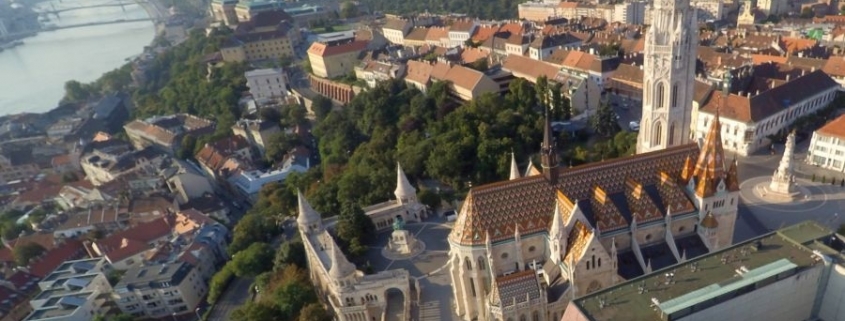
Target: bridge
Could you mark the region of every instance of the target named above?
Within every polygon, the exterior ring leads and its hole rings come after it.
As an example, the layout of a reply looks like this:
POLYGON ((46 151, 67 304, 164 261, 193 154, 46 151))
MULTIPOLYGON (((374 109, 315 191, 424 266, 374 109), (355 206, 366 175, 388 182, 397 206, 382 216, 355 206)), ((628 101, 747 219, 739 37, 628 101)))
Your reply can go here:
POLYGON ((154 21, 150 18, 138 18, 136 19, 121 19, 110 21, 91 22, 85 23, 57 26, 49 26, 42 29, 42 31, 51 31, 63 29, 67 29, 83 27, 91 26, 104 25, 115 24, 136 22, 147 21, 154 21))
POLYGON ((47 15, 54 15, 59 16, 59 13, 70 11, 92 8, 109 7, 120 7, 125 10, 124 7, 128 5, 139 4, 142 2, 148 2, 144 0, 126 1, 126 2, 118 0, 116 3, 105 3, 92 5, 62 8, 57 9, 53 3, 51 3, 51 9, 42 10, 37 12, 38 14, 47 15))

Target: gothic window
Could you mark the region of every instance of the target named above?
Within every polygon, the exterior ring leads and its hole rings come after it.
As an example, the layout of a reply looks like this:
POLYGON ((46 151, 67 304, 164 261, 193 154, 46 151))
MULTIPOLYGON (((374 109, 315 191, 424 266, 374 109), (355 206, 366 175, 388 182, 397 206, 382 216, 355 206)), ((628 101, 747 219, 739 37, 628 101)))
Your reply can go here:
POLYGON ((677 83, 675 84, 674 84, 672 88, 671 107, 674 108, 678 106, 678 87, 677 83))
POLYGON ((522 321, 527 321, 527 319, 526 315, 522 314, 524 315, 521 315, 519 320, 522 321))
MULTIPOLYGON (((651 95, 649 90, 646 90, 645 93, 645 102, 647 103, 651 103, 650 97, 651 95)), ((651 83, 652 82, 648 81, 645 88, 651 88, 651 83)))
POLYGON ((668 137, 668 146, 673 146, 674 144, 675 129, 675 125, 676 124, 672 123, 669 128, 668 137))
POLYGON ((600 269, 601 265, 601 258, 598 258, 597 261, 597 267, 599 267, 600 269))
POLYGON ((657 109, 663 108, 664 107, 665 99, 665 95, 664 84, 661 82, 657 84, 655 93, 656 103, 655 105, 657 109))
POLYGON ((472 270, 471 261, 467 256, 465 259, 466 270, 470 271, 472 270))
POLYGON ((535 311, 534 311, 532 315, 532 321, 540 321, 539 314, 539 312, 535 311))
POLYGON ((478 257, 477 261, 478 261, 477 265, 479 270, 485 270, 485 268, 484 259, 482 257, 478 257))
POLYGON ((656 146, 660 144, 662 141, 662 125, 660 122, 656 122, 654 125, 653 131, 652 146, 656 146))
POLYGON ((596 259, 595 255, 592 255, 591 260, 591 264, 594 269, 596 266, 596 259))

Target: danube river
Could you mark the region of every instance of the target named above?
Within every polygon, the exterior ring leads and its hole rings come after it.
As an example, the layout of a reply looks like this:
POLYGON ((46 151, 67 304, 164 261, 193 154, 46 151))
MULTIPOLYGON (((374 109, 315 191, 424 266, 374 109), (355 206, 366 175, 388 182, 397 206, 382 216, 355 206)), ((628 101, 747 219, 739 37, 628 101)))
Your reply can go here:
MULTIPOLYGON (((89 82, 96 80, 104 73, 119 67, 126 63, 126 59, 139 55, 154 38, 155 32, 153 21, 141 21, 47 31, 40 33, 36 36, 23 39, 24 45, 0 52, 0 116, 24 112, 44 112, 56 107, 64 92, 64 83, 70 80, 89 82)), ((123 19, 129 20, 149 17, 143 8, 130 0, 123 0, 130 5, 123 7, 105 7, 91 8, 62 12, 59 19, 52 15, 44 24, 58 26, 123 19)), ((53 0, 40 3, 39 7, 54 9, 102 4, 116 3, 116 0, 53 0)))

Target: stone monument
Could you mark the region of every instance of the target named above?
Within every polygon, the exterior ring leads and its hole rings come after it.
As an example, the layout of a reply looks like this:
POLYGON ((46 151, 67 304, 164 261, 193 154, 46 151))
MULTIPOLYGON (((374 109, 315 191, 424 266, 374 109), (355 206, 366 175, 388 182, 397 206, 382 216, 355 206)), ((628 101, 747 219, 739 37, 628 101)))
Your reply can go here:
POLYGON ((397 216, 393 224, 393 231, 389 240, 388 245, 383 251, 383 255, 389 258, 394 259, 409 258, 417 255, 423 251, 425 247, 423 242, 418 240, 413 233, 405 229, 405 223, 401 216, 397 216))
POLYGON ((785 145, 784 153, 778 168, 774 173, 768 187, 765 189, 767 196, 785 199, 794 199, 801 193, 796 187, 794 174, 793 159, 795 144, 795 132, 793 131, 788 136, 785 145))

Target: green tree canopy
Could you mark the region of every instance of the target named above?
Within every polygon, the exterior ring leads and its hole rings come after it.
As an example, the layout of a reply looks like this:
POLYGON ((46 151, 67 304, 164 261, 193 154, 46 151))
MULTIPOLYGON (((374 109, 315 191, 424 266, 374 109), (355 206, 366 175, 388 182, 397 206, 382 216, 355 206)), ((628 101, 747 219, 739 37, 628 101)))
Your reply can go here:
POLYGON ((235 275, 239 277, 254 277, 259 274, 269 270, 273 267, 274 250, 269 244, 261 242, 253 243, 248 247, 235 255, 232 260, 232 268, 235 275))
POLYGON ((304 307, 301 311, 299 316, 298 321, 330 321, 333 319, 331 317, 321 304, 317 303, 310 303, 304 307))
POLYGON ((40 255, 47 250, 41 245, 33 242, 29 242, 24 244, 15 246, 13 250, 13 254, 15 261, 18 266, 26 266, 32 258, 36 257, 40 255))

